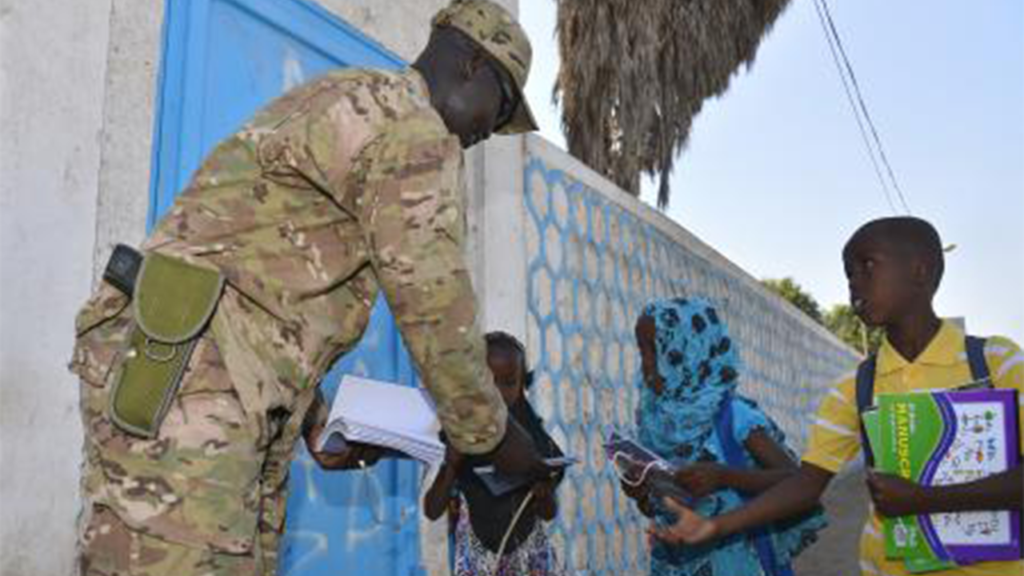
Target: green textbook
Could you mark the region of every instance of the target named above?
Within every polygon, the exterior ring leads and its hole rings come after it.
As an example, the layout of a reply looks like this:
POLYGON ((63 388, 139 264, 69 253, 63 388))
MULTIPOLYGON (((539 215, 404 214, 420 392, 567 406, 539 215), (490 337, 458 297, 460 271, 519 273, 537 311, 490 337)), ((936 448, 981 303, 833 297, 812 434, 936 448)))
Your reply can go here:
MULTIPOLYGON (((922 392, 879 395, 877 409, 865 412, 862 417, 868 438, 874 452, 877 470, 909 479, 919 484, 933 486, 966 483, 1014 468, 1019 461, 1017 400, 1015 390, 984 390, 922 392)), ((915 573, 932 571, 983 561, 1011 560, 1020 558, 1020 512, 1006 510, 932 514, 883 519, 883 530, 886 555, 891 559, 903 559, 908 571, 915 573)))

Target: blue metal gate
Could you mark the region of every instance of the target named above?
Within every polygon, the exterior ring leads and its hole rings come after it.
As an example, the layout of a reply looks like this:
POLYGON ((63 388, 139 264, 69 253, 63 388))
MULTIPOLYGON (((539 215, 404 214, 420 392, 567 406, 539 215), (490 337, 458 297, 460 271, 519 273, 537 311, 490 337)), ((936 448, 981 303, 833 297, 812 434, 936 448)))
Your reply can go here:
MULTIPOLYGON (((288 89, 330 69, 349 66, 396 68, 404 66, 401 60, 319 6, 304 0, 167 0, 165 17, 162 64, 158 89, 150 208, 146 224, 151 228, 217 142, 235 131, 261 106, 288 89)), ((383 462, 367 472, 323 473, 301 446, 292 469, 292 485, 286 536, 282 546, 282 576, 353 575, 409 576, 422 573, 417 525, 419 468, 414 462, 383 462)), ((416 386, 416 376, 386 304, 381 300, 375 307, 369 330, 358 348, 347 355, 330 373, 322 384, 327 399, 332 398, 342 373, 353 373, 416 386)))

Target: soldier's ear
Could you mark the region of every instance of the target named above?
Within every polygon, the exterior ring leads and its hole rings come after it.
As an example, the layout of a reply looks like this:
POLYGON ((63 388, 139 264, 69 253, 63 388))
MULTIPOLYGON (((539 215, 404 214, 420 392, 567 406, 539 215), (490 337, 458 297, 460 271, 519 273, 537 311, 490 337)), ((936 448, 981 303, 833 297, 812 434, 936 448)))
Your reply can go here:
POLYGON ((473 77, 475 70, 473 58, 468 55, 461 54, 457 56, 458 60, 458 68, 462 81, 468 81, 473 77))
POLYGON ((460 68, 462 75, 464 81, 469 82, 487 66, 487 61, 485 56, 478 51, 474 50, 471 55, 464 57, 460 68))

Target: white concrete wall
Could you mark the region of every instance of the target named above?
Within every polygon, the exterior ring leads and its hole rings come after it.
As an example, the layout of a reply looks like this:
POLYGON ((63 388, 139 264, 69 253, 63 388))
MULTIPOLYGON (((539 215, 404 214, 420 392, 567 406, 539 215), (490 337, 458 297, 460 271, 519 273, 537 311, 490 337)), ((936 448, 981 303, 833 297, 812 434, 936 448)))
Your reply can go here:
POLYGON ((71 573, 81 436, 77 408, 77 380, 66 371, 73 340, 73 315, 90 291, 102 133, 102 119, 111 1, 103 0, 84 2, 0 0, 0 572, 5 576, 45 576, 71 573))

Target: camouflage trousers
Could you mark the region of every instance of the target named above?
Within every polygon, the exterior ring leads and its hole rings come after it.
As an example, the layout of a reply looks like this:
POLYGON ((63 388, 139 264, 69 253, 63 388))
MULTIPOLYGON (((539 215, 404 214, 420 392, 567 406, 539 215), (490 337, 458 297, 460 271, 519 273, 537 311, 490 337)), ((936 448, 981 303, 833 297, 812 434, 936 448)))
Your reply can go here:
POLYGON ((288 468, 306 404, 272 414, 247 414, 210 330, 202 336, 192 355, 178 391, 156 438, 146 439, 127 434, 112 424, 108 411, 114 370, 133 324, 127 299, 105 285, 82 311, 76 322, 77 339, 71 370, 80 376, 81 412, 85 436, 81 487, 83 507, 79 528, 79 573, 92 576, 276 575, 278 546, 284 526, 288 468))

